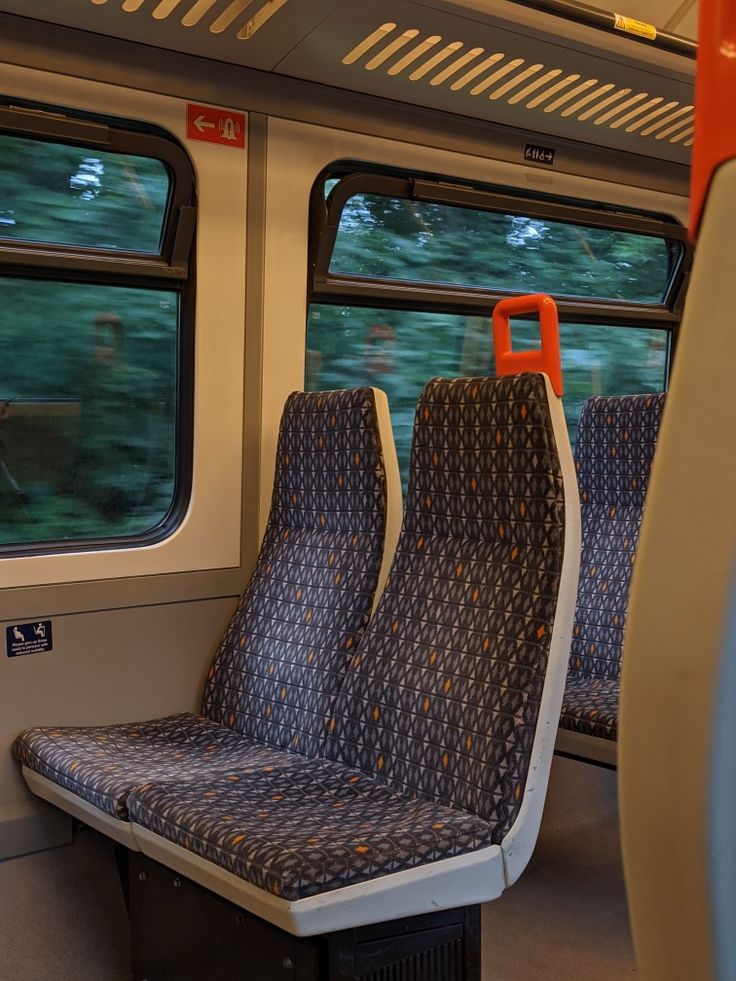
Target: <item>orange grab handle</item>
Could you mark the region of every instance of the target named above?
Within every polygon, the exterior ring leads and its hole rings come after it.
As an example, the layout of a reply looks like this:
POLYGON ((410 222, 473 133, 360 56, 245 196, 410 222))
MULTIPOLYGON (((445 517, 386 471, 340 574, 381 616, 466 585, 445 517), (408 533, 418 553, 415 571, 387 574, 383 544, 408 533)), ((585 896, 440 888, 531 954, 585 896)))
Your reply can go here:
POLYGON ((559 339, 558 312, 554 300, 544 293, 504 299, 496 304, 492 316, 496 372, 497 378, 527 371, 546 373, 558 398, 564 394, 559 339), (511 343, 510 316, 539 312, 541 348, 533 351, 513 352, 511 343))
POLYGON ((695 138, 692 164, 690 234, 692 240, 696 239, 709 184, 716 169, 723 163, 736 156, 736 3, 732 0, 700 0, 696 88, 695 138))

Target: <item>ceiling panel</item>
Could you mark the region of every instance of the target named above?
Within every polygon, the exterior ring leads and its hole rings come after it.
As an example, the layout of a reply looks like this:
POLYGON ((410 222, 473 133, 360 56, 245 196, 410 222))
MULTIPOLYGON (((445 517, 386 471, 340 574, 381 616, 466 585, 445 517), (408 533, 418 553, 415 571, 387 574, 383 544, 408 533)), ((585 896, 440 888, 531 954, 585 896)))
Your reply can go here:
MULTIPOLYGON (((693 62, 631 40, 546 15, 506 0, 201 0, 17 0, 0 0, 0 10, 121 38, 378 97, 538 133, 543 143, 560 138, 687 164, 692 138, 693 62)), ((670 13, 677 0, 659 4, 660 16, 670 13)), ((656 0, 641 0, 643 17, 656 0)))
MULTIPOLYGON (((693 82, 647 69, 645 60, 637 67, 616 60, 609 52, 595 57, 561 41, 554 42, 488 19, 484 24, 476 9, 471 19, 411 2, 392 0, 348 0, 277 65, 277 72, 413 104, 426 106, 546 134, 686 163, 692 139, 693 82)), ((648 50, 637 43, 634 48, 645 58, 648 50)))
POLYGON ((690 9, 689 13, 686 14, 684 18, 674 29, 675 32, 681 34, 694 40, 698 39, 698 10, 697 5, 690 9))
POLYGON ((253 68, 269 70, 300 40, 340 4, 341 0, 0 0, 0 11, 12 13, 169 49, 200 55, 253 68))

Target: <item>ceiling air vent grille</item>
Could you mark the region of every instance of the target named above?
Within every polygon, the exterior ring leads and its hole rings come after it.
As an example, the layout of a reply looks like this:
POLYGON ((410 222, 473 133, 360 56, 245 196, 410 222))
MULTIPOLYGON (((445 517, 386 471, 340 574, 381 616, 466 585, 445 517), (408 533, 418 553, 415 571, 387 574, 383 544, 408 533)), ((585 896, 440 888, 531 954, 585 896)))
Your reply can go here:
POLYGON ((108 4, 119 7, 125 13, 144 13, 159 21, 171 19, 178 20, 182 26, 190 28, 203 24, 213 36, 231 32, 240 40, 247 40, 254 36, 289 0, 90 0, 96 7, 108 4))
POLYGON ((421 81, 435 87, 445 86, 452 92, 506 103, 565 117, 574 117, 581 122, 637 134, 641 137, 691 147, 694 140, 694 107, 650 93, 616 85, 603 79, 585 77, 577 73, 567 73, 561 68, 532 63, 504 51, 493 52, 481 47, 471 47, 458 40, 447 41, 439 35, 424 36, 416 28, 401 30, 395 22, 382 23, 341 59, 344 65, 357 65, 368 71, 383 70, 390 77, 403 76, 413 83, 421 81))

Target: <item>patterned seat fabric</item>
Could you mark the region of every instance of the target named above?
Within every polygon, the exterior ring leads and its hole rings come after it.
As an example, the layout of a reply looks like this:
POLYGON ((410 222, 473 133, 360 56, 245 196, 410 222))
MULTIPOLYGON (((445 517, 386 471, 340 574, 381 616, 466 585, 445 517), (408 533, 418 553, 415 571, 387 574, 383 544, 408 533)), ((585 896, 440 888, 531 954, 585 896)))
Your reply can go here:
POLYGON ((266 772, 233 773, 216 784, 159 785, 135 793, 130 802, 132 820, 263 888, 293 900, 499 843, 511 826, 522 799, 556 608, 564 539, 563 483, 543 377, 537 374, 498 379, 433 380, 424 388, 417 410, 404 521, 385 590, 345 678, 329 727, 324 753, 331 761, 314 760, 270 778, 266 772))
POLYGON ((433 380, 425 387, 418 404, 403 527, 385 591, 344 682, 329 729, 326 756, 367 773, 396 790, 465 810, 491 823, 493 843, 500 843, 512 825, 522 801, 556 608, 564 540, 564 495, 560 464, 542 375, 526 374, 500 379, 433 380))
POLYGON ((24 765, 118 819, 127 820, 127 798, 132 789, 151 780, 205 779, 213 774, 237 767, 263 766, 302 758, 267 747, 260 747, 233 730, 191 713, 180 714, 149 722, 96 727, 33 728, 23 733, 14 746, 15 755, 24 765))
POLYGON ((324 728, 350 658, 368 622, 382 560, 386 507, 386 485, 372 389, 359 389, 328 393, 299 393, 291 396, 284 411, 277 452, 277 467, 271 511, 255 572, 210 668, 202 703, 202 714, 259 742, 315 756, 324 737, 324 728))
POLYGON ((618 728, 618 712, 620 692, 620 683, 619 679, 579 678, 569 677, 565 691, 563 713, 560 724, 566 729, 607 740, 616 741, 618 728))
POLYGON ((477 849, 491 843, 491 827, 476 816, 393 791, 365 775, 335 763, 314 759, 297 766, 228 773, 210 782, 140 787, 130 798, 130 819, 283 899, 295 900, 477 849))
POLYGON ((259 764, 270 760, 267 747, 287 749, 310 756, 318 751, 332 706, 352 653, 368 621, 381 565, 386 511, 386 484, 373 390, 368 388, 324 393, 295 393, 288 399, 281 419, 272 507, 257 566, 211 665, 202 701, 202 716, 185 714, 144 723, 96 728, 31 729, 19 736, 13 754, 26 765, 118 818, 126 815, 125 799, 133 786, 152 780, 187 779, 247 765, 251 755, 259 764))
POLYGON ((616 397, 598 397, 586 401, 580 416, 576 449, 576 465, 581 499, 582 539, 581 567, 568 677, 560 724, 562 728, 607 739, 616 740, 622 647, 631 578, 650 472, 666 395, 662 394, 616 397))

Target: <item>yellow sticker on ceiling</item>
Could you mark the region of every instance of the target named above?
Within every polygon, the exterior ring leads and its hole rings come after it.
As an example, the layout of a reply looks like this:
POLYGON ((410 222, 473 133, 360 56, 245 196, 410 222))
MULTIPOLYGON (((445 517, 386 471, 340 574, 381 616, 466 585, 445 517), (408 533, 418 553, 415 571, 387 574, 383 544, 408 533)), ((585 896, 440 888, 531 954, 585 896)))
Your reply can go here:
POLYGON ((631 34, 644 37, 650 40, 656 40, 657 36, 657 28, 653 25, 643 21, 638 20, 618 14, 614 14, 615 20, 615 29, 631 34))

